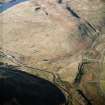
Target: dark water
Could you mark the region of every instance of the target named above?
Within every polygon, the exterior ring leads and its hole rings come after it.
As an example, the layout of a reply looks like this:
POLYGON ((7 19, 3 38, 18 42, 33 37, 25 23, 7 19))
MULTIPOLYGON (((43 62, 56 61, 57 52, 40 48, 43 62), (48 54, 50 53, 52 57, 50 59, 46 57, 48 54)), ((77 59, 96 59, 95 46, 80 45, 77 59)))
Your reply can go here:
POLYGON ((62 91, 54 84, 48 80, 46 80, 37 76, 33 75, 23 71, 16 67, 11 65, 6 65, 8 64, 1 63, 0 66, 0 98, 0 105, 64 105, 62 104, 66 103, 66 98, 62 91))
POLYGON ((2 3, 0 3, 0 12, 4 12, 2 11, 6 10, 11 7, 17 4, 28 0, 11 0, 10 2, 2 3))

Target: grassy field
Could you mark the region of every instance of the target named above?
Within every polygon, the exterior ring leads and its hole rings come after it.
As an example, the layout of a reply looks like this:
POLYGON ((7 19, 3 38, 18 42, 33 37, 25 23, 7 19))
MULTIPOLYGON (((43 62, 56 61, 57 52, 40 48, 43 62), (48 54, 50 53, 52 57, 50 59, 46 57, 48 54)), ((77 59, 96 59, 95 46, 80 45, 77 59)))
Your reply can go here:
MULTIPOLYGON (((41 10, 35 11, 36 6, 35 5, 35 0, 33 0, 34 2, 33 3, 29 2, 30 1, 24 3, 18 4, 14 7, 8 9, 1 14, 0 15, 0 19, 3 26, 3 30, 2 34, 3 40, 3 50, 8 51, 6 52, 14 56, 21 62, 27 65, 41 69, 50 71, 55 73, 55 72, 59 74, 63 79, 72 83, 78 71, 78 66, 81 61, 83 52, 84 52, 90 48, 91 49, 89 54, 92 56, 93 53, 93 59, 98 59, 99 61, 100 56, 100 52, 102 52, 105 47, 105 38, 101 38, 100 36, 104 37, 105 29, 104 21, 103 21, 105 18, 105 14, 103 14, 105 10, 103 4, 97 0, 96 1, 82 0, 76 1, 78 0, 70 0, 70 4, 76 12, 80 15, 81 19, 79 20, 74 17, 57 4, 44 2, 40 2, 42 6, 46 7, 46 10, 45 8, 41 10), (91 35, 95 35, 96 34, 91 32, 95 29, 90 28, 93 27, 96 29, 95 32, 99 32, 99 36, 96 41, 96 42, 93 49, 91 46, 91 35), (87 21, 93 25, 89 27, 90 26, 84 23, 87 21), (83 37, 81 34, 83 30, 83 37), (79 28, 83 28, 80 31, 79 28), (87 30, 84 28, 88 27, 87 29, 87 30), (2 20, 3 17, 3 22, 2 20), (85 33, 87 32, 88 34, 85 33)), ((51 79, 49 74, 45 74, 42 72, 36 72, 32 69, 32 70, 28 71, 36 75, 36 74, 46 78, 50 80, 51 79)), ((96 73, 96 65, 90 65, 86 70, 93 71, 93 73, 96 73), (90 69, 90 66, 91 66, 92 69, 90 69)), ((96 86, 87 86, 87 84, 86 83, 87 91, 88 89, 91 94, 94 87, 96 88, 96 86)), ((105 91, 105 83, 104 81, 100 81, 102 90, 105 91)), ((86 79, 88 78, 90 79, 88 74, 87 73, 86 79)), ((96 96, 96 92, 95 93, 94 91, 92 95, 96 96)), ((4 0, 0 0, 0 2, 7 2, 4 0)), ((104 104, 100 104, 98 105, 102 105, 104 104)), ((102 70, 99 71, 103 72, 102 70)), ((92 59, 92 57, 89 58, 92 59)))

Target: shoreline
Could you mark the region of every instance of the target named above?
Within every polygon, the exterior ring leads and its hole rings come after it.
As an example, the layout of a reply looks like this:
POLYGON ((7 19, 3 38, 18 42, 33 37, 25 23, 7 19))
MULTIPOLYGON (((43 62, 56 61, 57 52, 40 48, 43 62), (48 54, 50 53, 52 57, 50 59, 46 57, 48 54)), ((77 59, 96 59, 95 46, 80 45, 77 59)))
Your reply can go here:
POLYGON ((27 0, 10 0, 12 1, 1 3, 0 6, 0 13, 1 13, 9 8, 11 8, 13 6, 22 2, 29 1, 27 0))

